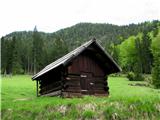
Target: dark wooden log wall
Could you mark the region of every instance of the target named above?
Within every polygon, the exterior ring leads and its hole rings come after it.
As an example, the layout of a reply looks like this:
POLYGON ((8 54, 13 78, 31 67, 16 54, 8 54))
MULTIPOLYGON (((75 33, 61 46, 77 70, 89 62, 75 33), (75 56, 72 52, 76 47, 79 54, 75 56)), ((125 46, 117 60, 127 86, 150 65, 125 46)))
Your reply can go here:
POLYGON ((77 57, 70 63, 66 67, 62 69, 62 67, 57 68, 47 73, 43 76, 40 78, 39 83, 40 91, 38 92, 42 95, 44 95, 48 93, 52 93, 57 91, 61 91, 61 95, 69 97, 70 96, 80 96, 84 94, 91 95, 107 95, 109 92, 108 84, 106 79, 105 78, 106 73, 106 69, 104 66, 103 59, 102 61, 98 59, 101 57, 98 53, 99 52, 90 52, 89 50, 87 51, 86 51, 77 57), (99 57, 99 58, 97 57, 98 55, 99 57))
POLYGON ((61 68, 58 68, 53 71, 51 71, 46 74, 44 75, 46 76, 41 77, 39 82, 40 86, 39 85, 40 91, 38 92, 42 95, 53 92, 60 90, 62 90, 63 86, 63 80, 61 78, 61 73, 62 75, 61 70, 62 72, 61 68))
POLYGON ((98 94, 104 95, 108 94, 109 89, 108 86, 107 82, 105 78, 105 71, 103 67, 103 63, 98 63, 96 59, 93 54, 89 54, 89 52, 86 52, 84 53, 76 58, 77 59, 73 60, 67 68, 66 71, 67 73, 65 77, 65 88, 64 92, 68 94, 68 93, 72 94, 73 93, 92 94, 93 94, 100 95, 98 94), (88 79, 89 82, 87 82, 81 83, 84 81, 81 79, 88 79), (83 90, 83 87, 88 89, 90 91, 87 91, 83 90), (83 78, 83 74, 84 76, 85 77, 87 76, 88 78, 83 78), (90 83, 94 83, 93 84, 91 87, 90 83), (87 85, 89 86, 84 86, 87 85))

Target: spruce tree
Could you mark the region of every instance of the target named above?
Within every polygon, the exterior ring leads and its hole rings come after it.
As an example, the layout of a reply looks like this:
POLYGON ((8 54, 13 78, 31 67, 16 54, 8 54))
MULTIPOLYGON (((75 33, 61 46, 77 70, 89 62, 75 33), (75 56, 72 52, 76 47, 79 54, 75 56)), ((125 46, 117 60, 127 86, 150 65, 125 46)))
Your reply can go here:
POLYGON ((2 74, 6 74, 7 60, 7 43, 4 38, 3 36, 1 39, 1 72, 2 74))
POLYGON ((60 38, 56 38, 58 39, 55 39, 53 45, 51 46, 53 46, 50 54, 51 58, 50 57, 50 62, 52 62, 57 59, 61 57, 67 53, 68 53, 68 48, 65 42, 65 41, 60 38))
POLYGON ((151 73, 151 68, 153 57, 151 51, 151 39, 147 32, 148 31, 144 31, 142 37, 142 42, 143 56, 142 54, 143 67, 144 73, 148 73, 147 74, 151 73))
POLYGON ((36 26, 35 26, 33 34, 33 66, 34 72, 33 70, 34 74, 38 71, 43 67, 43 41, 38 31, 37 30, 36 26))
POLYGON ((18 43, 18 38, 17 40, 15 36, 14 35, 12 43, 13 47, 13 53, 12 58, 13 56, 12 61, 12 73, 15 74, 22 74, 23 72, 22 66, 21 63, 22 65, 21 61, 20 52, 21 50, 19 46, 20 46, 19 41, 18 43))
POLYGON ((155 87, 156 88, 160 88, 160 32, 159 35, 153 40, 152 47, 152 51, 154 59, 152 71, 152 83, 155 87))
POLYGON ((6 70, 6 74, 12 74, 12 67, 13 63, 12 65, 13 59, 13 54, 14 44, 13 39, 9 40, 8 39, 6 46, 6 50, 8 51, 6 55, 6 63, 7 61, 6 70))

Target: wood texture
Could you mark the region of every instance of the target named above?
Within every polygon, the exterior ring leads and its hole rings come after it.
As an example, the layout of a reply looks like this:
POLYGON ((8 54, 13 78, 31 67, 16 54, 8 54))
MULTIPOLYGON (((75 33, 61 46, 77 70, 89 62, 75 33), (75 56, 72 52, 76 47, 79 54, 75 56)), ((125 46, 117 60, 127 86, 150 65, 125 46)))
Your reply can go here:
POLYGON ((61 91, 61 93, 57 94, 66 97, 80 96, 85 95, 90 95, 105 96, 109 94, 109 89, 107 81, 105 78, 105 76, 108 70, 104 67, 104 60, 103 60, 101 55, 95 49, 91 48, 92 49, 88 49, 71 61, 65 66, 60 68, 55 69, 47 73, 40 81, 40 89, 39 93, 42 95, 52 93, 56 95, 56 91, 61 91))

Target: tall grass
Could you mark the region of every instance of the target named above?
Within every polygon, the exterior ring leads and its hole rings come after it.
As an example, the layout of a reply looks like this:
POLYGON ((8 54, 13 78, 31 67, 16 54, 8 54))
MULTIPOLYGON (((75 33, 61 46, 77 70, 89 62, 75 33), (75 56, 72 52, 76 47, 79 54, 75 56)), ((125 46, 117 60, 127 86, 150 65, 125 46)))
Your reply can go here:
MULTIPOLYGON (((114 120, 129 119, 135 120, 139 119, 140 120, 145 119, 152 120, 160 120, 160 90, 153 89, 148 87, 136 86, 131 86, 128 84, 134 84, 138 82, 132 82, 123 77, 110 77, 108 81, 110 89, 110 97, 102 97, 86 96, 82 98, 72 98, 46 97, 36 97, 36 93, 35 82, 31 80, 31 76, 25 75, 18 75, 11 77, 2 77, 2 89, 1 93, 2 97, 2 119, 7 120, 13 119, 18 120, 41 120, 39 119, 46 120, 57 120, 61 119, 64 120, 87 119, 98 119, 103 120, 105 119, 110 120, 114 120)), ((138 83, 144 83, 143 81, 138 83)))

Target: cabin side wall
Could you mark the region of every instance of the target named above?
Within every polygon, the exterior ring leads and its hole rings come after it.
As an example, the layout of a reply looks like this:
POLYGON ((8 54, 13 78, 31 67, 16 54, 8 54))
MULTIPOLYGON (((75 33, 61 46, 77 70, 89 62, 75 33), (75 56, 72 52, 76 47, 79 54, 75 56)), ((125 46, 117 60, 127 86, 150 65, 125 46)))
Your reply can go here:
POLYGON ((43 96, 47 95, 50 96, 61 95, 63 87, 62 69, 60 68, 58 68, 54 70, 49 72, 40 78, 39 83, 39 94, 41 95, 45 95, 43 96))

